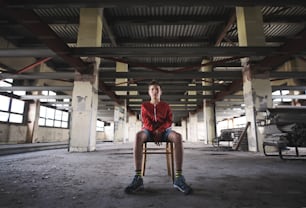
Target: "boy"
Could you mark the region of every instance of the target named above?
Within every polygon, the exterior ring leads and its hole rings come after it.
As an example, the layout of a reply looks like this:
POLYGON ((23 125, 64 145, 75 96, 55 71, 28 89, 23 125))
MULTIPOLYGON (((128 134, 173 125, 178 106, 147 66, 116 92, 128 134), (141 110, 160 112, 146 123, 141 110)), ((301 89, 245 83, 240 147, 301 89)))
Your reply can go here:
POLYGON ((142 147, 144 142, 149 141, 154 141, 158 146, 163 142, 169 141, 175 143, 175 149, 174 149, 176 169, 175 180, 173 186, 182 192, 189 195, 192 191, 191 187, 186 184, 184 177, 182 173, 183 151, 182 138, 180 134, 172 130, 171 131, 172 119, 172 112, 168 103, 161 101, 160 97, 162 93, 160 85, 157 81, 152 81, 149 85, 148 93, 150 96, 150 101, 144 102, 141 107, 141 113, 143 125, 143 129, 136 134, 134 149, 135 174, 134 178, 132 182, 125 190, 126 193, 133 193, 143 189, 143 180, 141 174, 142 152, 142 147))

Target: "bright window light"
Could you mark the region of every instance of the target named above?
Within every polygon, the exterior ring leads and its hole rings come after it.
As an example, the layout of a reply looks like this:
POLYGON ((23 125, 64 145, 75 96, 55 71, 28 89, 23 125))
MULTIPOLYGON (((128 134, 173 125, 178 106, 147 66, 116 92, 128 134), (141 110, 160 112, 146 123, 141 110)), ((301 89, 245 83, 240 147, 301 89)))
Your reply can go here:
POLYGON ((19 114, 10 114, 9 122, 18 123, 22 123, 23 116, 19 114))
POLYGON ((8 121, 9 113, 5 112, 0 112, 0 121, 7 122, 8 121))
POLYGON ((24 101, 18 100, 16 99, 12 99, 11 113, 12 112, 13 112, 22 114, 24 111, 24 105, 25 105, 24 101))
POLYGON ((10 100, 10 98, 5 96, 0 95, 0 102, 1 100, 0 110, 7 111, 9 110, 10 100))

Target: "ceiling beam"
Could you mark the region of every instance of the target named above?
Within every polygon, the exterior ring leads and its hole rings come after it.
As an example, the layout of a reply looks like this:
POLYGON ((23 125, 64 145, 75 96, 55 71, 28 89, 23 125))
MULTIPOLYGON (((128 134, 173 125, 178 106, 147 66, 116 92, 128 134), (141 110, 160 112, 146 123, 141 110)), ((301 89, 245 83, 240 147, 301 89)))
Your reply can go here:
POLYGON ((4 73, 0 73, 0 79, 8 79, 8 78, 16 80, 33 79, 62 79, 60 80, 69 79, 74 79, 75 77, 75 73, 67 72, 42 72, 40 73, 34 73, 16 74, 4 73))
POLYGON ((53 100, 61 99, 59 100, 66 99, 70 99, 73 97, 69 95, 23 95, 19 97, 21 98, 19 99, 24 100, 34 100, 49 99, 55 99, 53 100))
MULTIPOLYGON (((61 40, 57 35, 47 24, 42 22, 39 16, 33 11, 28 9, 24 9, 22 8, 8 9, 1 9, 6 15, 13 18, 25 27, 30 31, 43 43, 57 55, 70 65, 74 67, 79 73, 84 74, 92 74, 92 66, 86 63, 79 57, 71 56, 71 48, 68 47, 66 43, 61 40)), ((114 92, 108 91, 105 93, 112 99, 119 104, 121 104, 121 100, 118 100, 114 92)), ((99 83, 99 89, 106 91, 108 88, 104 82, 100 80, 99 83)), ((6 3, 4 0, 0 2, 0 5, 5 5, 6 3)))
POLYGON ((246 6, 306 6, 306 2, 302 0, 255 0, 257 1, 251 0, 205 0, 201 1, 195 0, 156 0, 152 1, 134 0, 127 1, 125 0, 88 0, 84 1, 80 0, 43 0, 45 1, 37 0, 2 0, 1 2, 2 6, 12 8, 41 8, 60 7, 83 8, 94 8, 98 7, 103 8, 110 8, 121 7, 126 8, 141 7, 164 6, 191 6, 189 5, 198 6, 221 6, 225 7, 246 6))
POLYGON ((114 18, 112 18, 112 22, 111 20, 112 25, 129 25, 133 24, 142 25, 189 25, 187 24, 194 25, 199 25, 218 24, 223 23, 225 18, 222 16, 205 15, 189 16, 172 16, 174 15, 168 16, 163 16, 117 16, 114 18))
MULTIPOLYGON (((277 52, 281 53, 279 55, 275 54, 272 54, 267 56, 261 61, 255 65, 251 67, 253 71, 253 73, 265 72, 274 70, 282 64, 289 60, 292 56, 297 54, 306 49, 306 29, 304 29, 304 30, 291 39, 290 39, 277 50, 277 52)), ((235 80, 229 87, 229 89, 216 94, 215 100, 222 100, 226 96, 241 90, 243 81, 241 80, 235 80)))
POLYGON ((306 86, 285 86, 281 85, 279 86, 272 86, 272 91, 281 90, 291 90, 302 91, 306 91, 306 86))
POLYGON ((277 47, 255 47, 249 46, 251 47, 136 47, 118 47, 114 48, 96 47, 85 47, 71 48, 72 55, 77 56, 84 56, 115 57, 119 56, 128 57, 136 57, 157 56, 168 57, 175 56, 194 57, 198 56, 202 57, 203 55, 208 56, 216 57, 221 56, 221 57, 228 56, 265 56, 272 54, 276 51, 277 47))
MULTIPOLYGON (((224 90, 226 86, 222 85, 218 85, 202 86, 188 86, 178 85, 180 86, 174 85, 162 85, 162 90, 166 92, 188 91, 197 91, 216 90, 224 90)), ((130 91, 147 92, 148 90, 148 86, 141 86, 137 85, 139 86, 115 86, 111 87, 111 90, 116 91, 130 91)))
POLYGON ((294 37, 290 39, 280 47, 277 51, 277 53, 267 55, 261 62, 252 67, 252 71, 254 68, 257 72, 270 71, 278 67, 291 58, 292 56, 297 54, 301 52, 301 51, 305 51, 306 47, 306 27, 304 30, 299 33, 294 37))
POLYGON ((118 42, 117 44, 116 38, 113 31, 110 26, 106 17, 105 12, 103 12, 103 18, 102 16, 103 26, 103 31, 104 31, 109 35, 107 35, 109 39, 112 44, 113 47, 118 47, 118 42))
MULTIPOLYGON (((166 100, 168 101, 172 100, 189 99, 201 99, 199 100, 208 99, 212 99, 213 97, 213 95, 183 95, 175 94, 173 95, 165 94, 162 96, 162 100, 166 100)), ((149 99, 149 95, 145 94, 147 95, 119 95, 120 99, 140 99, 147 100, 149 99)))
POLYGON ((0 87, 0 92, 13 91, 71 91, 73 90, 73 86, 10 86, 8 87, 0 87))
MULTIPOLYGON (((188 101, 172 100, 167 100, 167 103, 171 105, 182 105, 195 104, 199 104, 203 101, 201 100, 202 101, 195 100, 197 101, 191 100, 193 101, 188 101)), ((142 105, 143 100, 141 98, 141 100, 137 102, 135 101, 132 102, 130 101, 127 102, 129 106, 136 106, 140 107, 141 103, 142 105)))
MULTIPOLYGON (((128 57, 148 57, 152 56, 171 57, 181 56, 186 57, 202 57, 203 55, 208 56, 216 57, 237 56, 267 56, 272 54, 276 56, 285 54, 287 52, 275 52, 279 47, 255 47, 249 46, 251 47, 182 47, 136 47, 117 47, 113 48, 99 47, 81 47, 71 48, 70 52, 63 52, 63 54, 70 55, 77 57, 115 57, 119 56, 128 57)), ((49 49, 43 48, 9 48, 7 49, 0 49, 0 57, 40 57, 44 56, 53 57, 58 55, 49 49)))
POLYGON ((81 73, 85 72, 89 70, 89 66, 82 61, 79 57, 74 57, 70 56, 70 49, 57 35, 48 25, 42 22, 40 18, 35 12, 31 10, 23 9, 17 8, 19 9, 14 9, 0 10, 8 16, 13 18, 22 25, 30 31, 42 42, 57 55, 74 67, 81 73))
POLYGON ((179 79, 196 79, 207 78, 228 79, 241 79, 242 75, 243 74, 239 71, 225 71, 203 72, 192 71, 188 72, 182 72, 170 73, 171 71, 168 73, 154 72, 147 71, 143 72, 119 72, 121 73, 115 72, 100 72, 99 75, 100 79, 106 80, 109 79, 120 78, 124 78, 133 79, 131 78, 140 79, 151 79, 149 80, 156 79, 160 80, 165 79, 170 79, 174 80, 179 79))

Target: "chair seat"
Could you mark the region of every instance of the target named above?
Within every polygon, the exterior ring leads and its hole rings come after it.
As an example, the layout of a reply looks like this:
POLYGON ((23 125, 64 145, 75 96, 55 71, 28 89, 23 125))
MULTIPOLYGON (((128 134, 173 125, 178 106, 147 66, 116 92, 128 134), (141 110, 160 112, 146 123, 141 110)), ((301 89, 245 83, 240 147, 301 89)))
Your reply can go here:
MULTIPOLYGON (((152 148, 148 148, 146 144, 150 142, 147 142, 143 143, 143 148, 142 167, 142 173, 143 177, 145 174, 147 155, 150 154, 165 154, 166 156, 166 162, 168 175, 171 176, 173 183, 174 181, 174 160, 173 147, 173 143, 171 142, 166 142, 166 147, 164 148, 158 147, 152 148)), ((152 141, 151 143, 153 143, 152 141)))

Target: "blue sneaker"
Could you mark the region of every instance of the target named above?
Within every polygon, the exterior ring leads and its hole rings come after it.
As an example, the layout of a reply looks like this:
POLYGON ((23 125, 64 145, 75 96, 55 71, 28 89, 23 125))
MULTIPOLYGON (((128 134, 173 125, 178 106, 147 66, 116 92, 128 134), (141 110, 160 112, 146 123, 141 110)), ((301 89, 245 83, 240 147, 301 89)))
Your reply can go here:
POLYGON ((190 194, 192 192, 192 188, 188 185, 186 184, 184 176, 180 176, 176 178, 174 182, 173 187, 184 193, 186 195, 190 194))
POLYGON ((143 180, 141 176, 135 175, 133 179, 133 180, 129 186, 125 188, 125 193, 129 194, 134 193, 136 192, 144 189, 143 180))

